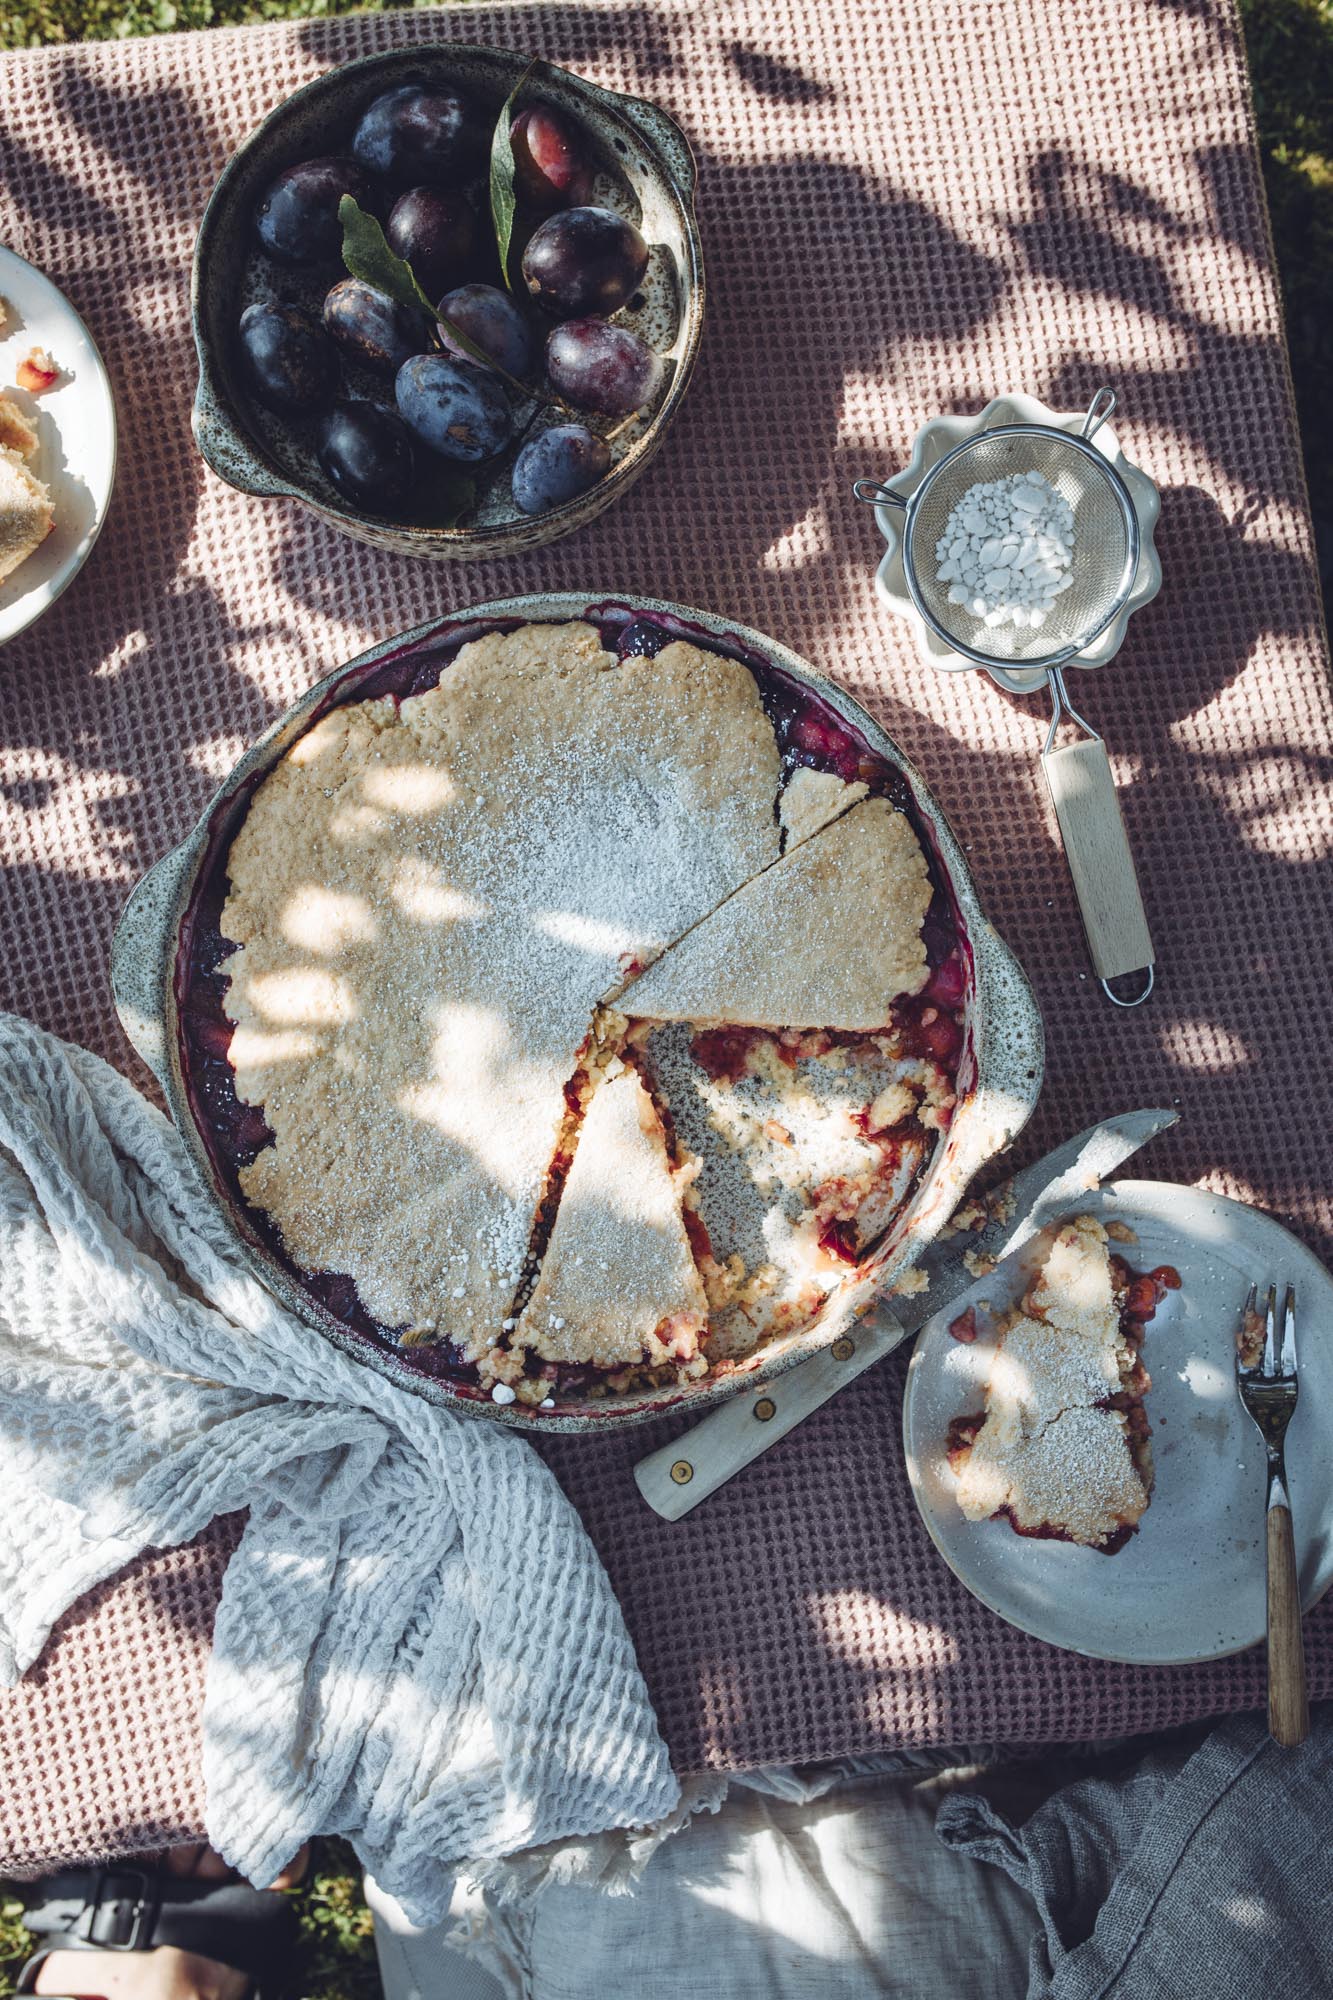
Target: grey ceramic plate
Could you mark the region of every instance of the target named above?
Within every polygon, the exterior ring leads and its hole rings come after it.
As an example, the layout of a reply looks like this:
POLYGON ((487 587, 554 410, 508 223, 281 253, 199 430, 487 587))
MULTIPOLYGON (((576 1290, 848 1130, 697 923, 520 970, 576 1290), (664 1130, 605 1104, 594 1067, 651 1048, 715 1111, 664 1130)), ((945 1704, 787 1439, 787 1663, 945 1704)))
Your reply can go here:
MULTIPOLYGON (((342 65, 309 82, 278 106, 240 147, 221 175, 202 218, 192 269, 192 321, 200 371, 193 414, 194 436, 204 459, 221 478, 245 493, 298 500, 335 527, 372 545, 400 553, 439 558, 480 558, 515 554, 555 539, 588 522, 627 491, 659 447, 685 393, 702 334, 704 303, 703 254, 694 214, 695 165, 689 143, 673 120, 646 101, 606 90, 552 64, 543 64, 532 91, 572 115, 588 135, 599 165, 594 201, 620 209, 639 225, 651 248, 643 286, 616 320, 641 332, 666 360, 669 373, 654 406, 615 438, 612 471, 587 493, 539 517, 521 514, 510 498, 506 458, 467 527, 421 528, 352 508, 337 494, 316 462, 313 424, 276 417, 253 401, 234 371, 234 334, 240 311, 255 300, 279 297, 318 309, 329 281, 277 269, 259 252, 252 233, 253 208, 276 173, 297 161, 345 149, 359 114, 376 95, 411 76, 448 78, 496 114, 527 64, 521 54, 460 43, 415 46, 342 65)), ((346 369, 348 392, 388 403, 392 386, 358 370, 346 369)))
MULTIPOLYGON (((941 1317, 922 1330, 910 1365, 904 1412, 905 1450, 915 1496, 935 1545, 969 1590, 1008 1622, 1056 1646, 1099 1658, 1149 1665, 1182 1664, 1221 1657, 1259 1642, 1265 1634, 1265 1464, 1262 1440, 1235 1395, 1232 1339, 1251 1282, 1291 1281, 1297 1288, 1301 1392, 1287 1447, 1303 1603, 1308 1609, 1333 1581, 1333 1279, 1310 1251, 1265 1213, 1217 1195, 1169 1183, 1125 1180, 1089 1195, 1078 1211, 1125 1221, 1139 1238, 1122 1253, 1137 1270, 1172 1264, 1182 1276, 1182 1290, 1168 1294, 1148 1328, 1143 1355, 1153 1383, 1148 1399, 1156 1473, 1153 1499, 1136 1534, 1112 1557, 1066 1543, 1020 1537, 1003 1521, 967 1522, 957 1505, 943 1445, 951 1418, 980 1408, 993 1344, 960 1345, 941 1317)), ((1039 1246, 993 1276, 986 1296, 999 1308, 1017 1298, 1039 1246)))
POLYGON ((112 980, 116 1006, 130 1040, 161 1081, 174 1117, 209 1192, 258 1273, 282 1301, 343 1350, 429 1399, 518 1428, 575 1430, 646 1421, 668 1409, 698 1411, 743 1387, 752 1388, 833 1342, 879 1286, 909 1264, 949 1217, 974 1174, 1021 1130, 1038 1096, 1043 1064, 1043 1032, 1030 988, 1017 962, 983 916, 960 845, 920 777, 874 720, 846 693, 777 641, 712 614, 647 598, 569 593, 509 598, 460 612, 452 619, 383 643, 317 684, 241 758, 195 829, 142 880, 129 901, 112 944, 112 980), (634 615, 666 615, 706 643, 749 653, 807 688, 904 776, 922 835, 955 902, 957 924, 970 960, 958 1108, 927 1175, 873 1257, 853 1268, 810 1329, 769 1343, 732 1372, 678 1388, 611 1397, 569 1397, 548 1414, 518 1403, 501 1407, 474 1385, 422 1373, 405 1352, 358 1331, 322 1304, 273 1250, 216 1162, 193 1115, 189 1058, 183 1047, 176 967, 211 855, 223 855, 253 787, 322 710, 338 699, 354 699, 370 677, 399 656, 447 644, 452 634, 498 622, 606 615, 613 607, 634 615))

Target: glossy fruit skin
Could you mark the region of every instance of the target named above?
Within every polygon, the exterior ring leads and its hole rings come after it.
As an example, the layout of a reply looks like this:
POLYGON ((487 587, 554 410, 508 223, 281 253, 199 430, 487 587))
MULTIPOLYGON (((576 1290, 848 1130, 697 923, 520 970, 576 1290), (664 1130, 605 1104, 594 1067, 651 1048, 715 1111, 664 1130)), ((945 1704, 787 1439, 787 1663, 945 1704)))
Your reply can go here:
POLYGON ((551 105, 535 104, 521 111, 511 124, 511 143, 514 161, 514 188, 519 201, 528 208, 542 214, 590 203, 596 173, 583 134, 575 122, 551 105))
POLYGON ((337 491, 355 506, 375 512, 394 515, 403 513, 412 499, 416 483, 414 449, 407 428, 395 414, 366 401, 338 401, 323 424, 319 447, 320 463, 337 491))
POLYGON ((653 348, 630 329, 616 326, 596 317, 566 321, 552 330, 546 344, 546 370, 551 385, 561 397, 578 408, 612 416, 626 416, 650 403, 659 391, 666 372, 663 361, 653 348))
POLYGON ((342 194, 350 194, 365 211, 379 215, 383 205, 374 183, 355 160, 330 156, 298 163, 280 173, 269 186, 255 211, 255 227, 261 246, 274 260, 291 267, 332 266, 341 262, 342 229, 337 214, 342 194))
POLYGON ((255 397, 269 408, 285 414, 302 414, 327 406, 337 391, 340 367, 335 350, 317 321, 300 307, 281 303, 254 303, 244 311, 238 325, 238 345, 246 378, 255 397))
POLYGON ((559 425, 543 431, 523 445, 515 461, 512 477, 512 495, 519 509, 530 515, 541 514, 582 494, 603 477, 611 465, 611 450, 605 441, 580 425, 559 425))
POLYGON ((407 81, 379 95, 363 113, 353 138, 352 153, 362 167, 406 189, 422 183, 447 182, 479 161, 488 143, 488 129, 474 101, 449 85, 407 81))
MULTIPOLYGON (((533 366, 535 341, 532 332, 509 296, 497 287, 476 283, 456 288, 439 301, 439 312, 455 323, 488 354, 500 369, 522 380, 533 366)), ((441 341, 448 352, 473 366, 482 366, 442 330, 441 341)))
POLYGON ((648 247, 636 226, 612 211, 598 207, 580 206, 558 213, 541 224, 530 239, 522 259, 522 276, 530 294, 546 309, 560 318, 576 318, 591 314, 608 315, 619 309, 638 287, 648 264, 648 247))
POLYGON ((477 216, 470 202, 459 192, 423 186, 410 189, 396 200, 386 224, 386 238, 395 253, 409 263, 426 296, 436 298, 467 275, 477 251, 477 216))
POLYGON ((359 279, 347 278, 334 285, 325 297, 322 320, 326 332, 349 357, 377 374, 394 377, 405 360, 428 349, 431 332, 424 314, 400 304, 359 279))
POLYGON ((508 400, 497 378, 489 372, 443 355, 426 355, 407 360, 396 377, 395 396, 400 415, 416 437, 431 450, 444 457, 462 463, 478 463, 494 456, 508 443, 514 425, 508 400))

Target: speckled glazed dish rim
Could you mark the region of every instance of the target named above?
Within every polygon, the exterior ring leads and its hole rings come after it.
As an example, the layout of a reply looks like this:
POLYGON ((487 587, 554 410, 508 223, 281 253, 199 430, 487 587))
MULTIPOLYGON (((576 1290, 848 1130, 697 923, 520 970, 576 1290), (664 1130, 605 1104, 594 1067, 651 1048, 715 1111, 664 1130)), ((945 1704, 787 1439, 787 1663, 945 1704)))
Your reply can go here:
POLYGON ((542 87, 554 102, 609 134, 615 151, 640 155, 676 208, 685 258, 678 273, 680 328, 674 348, 675 369, 656 415, 606 476, 585 493, 537 517, 520 515, 494 525, 446 528, 399 523, 332 502, 282 466, 247 425, 227 385, 225 364, 211 324, 208 271, 229 231, 250 228, 250 206, 241 193, 258 155, 272 151, 274 172, 301 154, 296 137, 327 98, 329 127, 347 115, 341 104, 434 66, 442 72, 472 64, 492 71, 497 92, 509 95, 528 59, 511 51, 468 43, 428 43, 368 56, 322 73, 285 98, 242 143, 221 173, 206 206, 196 241, 191 274, 191 324, 200 369, 191 418, 195 442, 206 463, 227 485, 255 497, 292 499, 341 532, 386 551, 435 559, 482 559, 517 554, 550 542, 588 523, 627 492, 658 450, 688 388, 702 337, 705 302, 703 247, 694 212, 697 172, 691 144, 674 120, 649 101, 607 89, 555 64, 542 62, 542 87))
POLYGON ((669 602, 611 592, 520 595, 469 607, 375 646, 315 685, 241 757, 188 837, 143 876, 122 914, 111 949, 114 1000, 126 1035, 159 1081, 198 1175, 254 1270, 280 1301, 345 1353, 434 1403, 529 1431, 584 1432, 645 1422, 669 1412, 697 1413, 737 1392, 769 1381, 834 1342, 897 1274, 910 1267, 953 1212, 976 1173, 1019 1134, 1037 1101, 1045 1058, 1041 1019, 1026 975, 981 910, 962 848, 918 773, 870 714, 852 696, 778 641, 732 620, 669 602), (345 687, 350 700, 376 664, 426 642, 447 644, 452 633, 497 621, 553 622, 622 612, 637 617, 667 616, 708 644, 747 651, 809 689, 902 776, 937 870, 950 896, 969 974, 958 1105, 947 1136, 912 1199, 875 1252, 836 1289, 813 1326, 775 1341, 726 1371, 687 1385, 560 1404, 548 1414, 519 1403, 497 1406, 478 1385, 420 1373, 396 1350, 338 1321, 276 1258, 222 1178, 193 1116, 183 1061, 176 978, 182 928, 228 815, 345 687))

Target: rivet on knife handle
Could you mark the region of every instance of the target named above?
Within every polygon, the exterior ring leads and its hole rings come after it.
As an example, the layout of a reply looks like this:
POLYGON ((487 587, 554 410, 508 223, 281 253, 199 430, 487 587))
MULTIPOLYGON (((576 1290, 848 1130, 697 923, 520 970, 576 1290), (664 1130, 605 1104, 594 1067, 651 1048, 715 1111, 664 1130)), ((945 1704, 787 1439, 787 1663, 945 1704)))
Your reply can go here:
POLYGON ((889 1308, 877 1303, 849 1334, 842 1335, 824 1351, 755 1391, 738 1395, 699 1421, 686 1437, 644 1458, 635 1469, 635 1478, 645 1501, 666 1519, 677 1521, 852 1380, 895 1347, 907 1336, 889 1308))

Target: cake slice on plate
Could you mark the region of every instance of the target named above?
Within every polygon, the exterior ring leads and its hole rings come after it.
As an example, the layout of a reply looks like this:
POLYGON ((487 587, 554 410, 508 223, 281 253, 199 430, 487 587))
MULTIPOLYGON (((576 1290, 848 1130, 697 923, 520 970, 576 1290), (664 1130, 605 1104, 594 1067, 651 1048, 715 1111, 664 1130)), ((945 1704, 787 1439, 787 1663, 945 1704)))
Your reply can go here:
MULTIPOLYGON (((20 451, 7 444, 0 444, 0 582, 8 577, 41 546, 55 524, 49 491, 26 465, 20 451)), ((21 438, 18 429, 6 427, 6 435, 21 438)))
POLYGON ((1153 1463, 1142 1399, 1151 1383, 1138 1354, 1143 1324, 1124 1312, 1124 1266, 1111 1260, 1105 1228, 1085 1215, 1059 1227, 1040 1273, 1019 1306, 1002 1320, 983 1413, 955 1421, 948 1451, 957 1479, 957 1503, 971 1521, 1003 1516, 1019 1534, 1065 1540, 1110 1553, 1124 1544, 1149 1505, 1153 1463))

